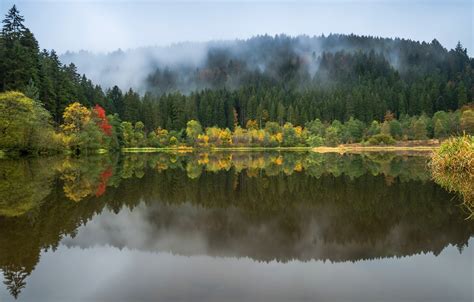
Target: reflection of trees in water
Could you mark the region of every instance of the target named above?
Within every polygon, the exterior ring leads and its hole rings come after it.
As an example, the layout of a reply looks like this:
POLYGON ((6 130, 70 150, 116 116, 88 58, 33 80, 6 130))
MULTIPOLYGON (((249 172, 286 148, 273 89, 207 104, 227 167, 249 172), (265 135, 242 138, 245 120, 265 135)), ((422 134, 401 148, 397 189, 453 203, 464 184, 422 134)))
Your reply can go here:
POLYGON ((3 268, 4 273, 4 283, 7 289, 14 298, 17 299, 19 295, 26 285, 26 279, 31 272, 25 271, 24 268, 12 268, 6 267, 8 268, 3 268))
POLYGON ((121 172, 123 178, 128 178, 134 175, 143 175, 145 167, 149 167, 161 171, 169 169, 176 169, 185 170, 189 178, 198 178, 203 171, 210 172, 227 171, 231 169, 238 173, 245 171, 247 175, 252 176, 264 174, 269 176, 283 173, 289 175, 302 171, 317 178, 324 174, 331 174, 335 176, 346 175, 353 179, 368 173, 376 175, 382 174, 390 177, 398 177, 403 180, 427 180, 431 177, 426 167, 426 157, 405 157, 387 153, 387 154, 349 155, 342 156, 335 154, 300 153, 290 152, 285 153, 275 152, 260 153, 256 152, 238 152, 234 153, 216 152, 214 153, 201 153, 189 155, 178 154, 128 155, 123 158, 123 168, 121 172))
POLYGON ((316 258, 337 261, 406 255, 431 251, 437 254, 449 243, 463 247, 473 232, 473 227, 464 221, 462 215, 450 201, 451 196, 430 181, 424 157, 400 157, 392 155, 346 155, 303 153, 242 153, 176 154, 153 154, 112 157, 105 156, 85 158, 19 160, 15 161, 0 161, 0 265, 12 294, 16 297, 24 286, 24 281, 38 263, 41 249, 55 249, 64 236, 74 236, 78 228, 106 208, 117 214, 124 207, 133 209, 144 200, 149 212, 146 217, 156 230, 166 230, 172 227, 180 227, 184 233, 199 229, 207 235, 210 254, 220 255, 227 253, 264 260, 278 259, 283 261, 295 258, 303 260, 316 258), (199 216, 186 217, 186 224, 181 225, 185 212, 182 206, 190 204, 199 209, 199 216), (314 250, 324 244, 325 250, 314 250), (341 247, 349 251, 343 254, 341 247))
POLYGON ((35 209, 45 198, 51 191, 52 181, 55 175, 55 171, 54 166, 59 162, 50 158, 45 158, 44 161, 22 159, 16 160, 0 160, 0 216, 4 216, 13 217, 22 215, 35 209))
MULTIPOLYGON (((250 240, 252 236, 259 238, 253 243, 269 250, 252 250, 247 256, 268 260, 275 258, 283 260, 299 256, 294 247, 312 242, 305 236, 311 233, 327 245, 360 245, 360 255, 343 255, 339 258, 329 253, 323 256, 331 260, 355 260, 362 257, 399 256, 427 251, 440 252, 448 242, 465 245, 472 231, 472 227, 467 226, 462 217, 450 201, 450 196, 431 182, 402 182, 398 180, 389 187, 386 186, 384 177, 365 175, 353 180, 346 176, 336 177, 329 175, 322 176, 318 179, 301 173, 268 177, 250 178, 242 174, 206 173, 192 182, 186 182, 186 176, 175 170, 167 170, 160 175, 145 177, 146 181, 136 185, 141 197, 151 207, 159 200, 171 207, 190 203, 219 214, 194 221, 194 226, 188 228, 202 230, 206 234, 221 234, 214 236, 222 242, 229 241, 250 240), (177 178, 186 185, 174 190, 167 189, 170 185, 166 180, 177 178), (262 235, 251 232, 271 228, 262 235), (237 209, 236 217, 228 213, 229 209, 237 209), (233 185, 238 178, 238 186, 233 185), (387 244, 385 251, 382 244, 387 244), (390 242, 386 239, 399 241, 390 242)), ((153 216, 158 229, 167 229, 180 220, 180 212, 161 214, 165 210, 161 208, 153 216)), ((120 195, 128 196, 124 190, 120 195)), ((309 253, 308 258, 314 257, 309 253)))
POLYGON ((99 196, 105 193, 109 180, 113 175, 111 159, 107 157, 91 157, 93 158, 71 159, 65 159, 59 169, 60 177, 64 182, 63 189, 66 197, 71 200, 77 202, 89 196, 94 195, 99 196))

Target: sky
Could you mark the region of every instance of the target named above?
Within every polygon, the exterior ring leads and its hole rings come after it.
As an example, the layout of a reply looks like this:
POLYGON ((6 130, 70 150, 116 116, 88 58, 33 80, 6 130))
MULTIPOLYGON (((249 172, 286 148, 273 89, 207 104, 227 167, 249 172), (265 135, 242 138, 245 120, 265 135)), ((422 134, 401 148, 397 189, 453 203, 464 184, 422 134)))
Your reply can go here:
POLYGON ((398 37, 429 42, 435 38, 448 49, 454 48, 459 40, 472 56, 474 47, 473 21, 474 17, 474 1, 470 0, 411 0, 374 0, 292 1, 248 0, 242 1, 218 0, 208 1, 112 0, 21 0, 17 1, 0 0, 0 12, 3 17, 14 3, 25 18, 27 26, 32 30, 39 42, 41 48, 54 49, 58 52, 85 50, 96 52, 109 52, 119 48, 123 50, 146 46, 165 46, 183 41, 200 42, 214 40, 244 39, 263 34, 314 35, 336 33, 368 35, 386 37, 398 37))

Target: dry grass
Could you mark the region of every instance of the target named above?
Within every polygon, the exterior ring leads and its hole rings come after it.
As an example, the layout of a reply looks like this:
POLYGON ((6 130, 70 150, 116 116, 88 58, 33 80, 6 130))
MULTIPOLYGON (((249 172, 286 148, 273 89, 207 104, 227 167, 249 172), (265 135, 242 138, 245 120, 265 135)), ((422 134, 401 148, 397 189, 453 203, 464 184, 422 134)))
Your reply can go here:
POLYGON ((182 146, 178 146, 176 147, 163 147, 159 148, 151 147, 134 147, 122 148, 122 152, 125 153, 146 153, 165 152, 163 153, 169 152, 184 153, 193 152, 193 148, 191 147, 182 146))
POLYGON ((430 153, 436 150, 438 148, 435 146, 373 146, 351 145, 341 145, 337 147, 316 147, 312 149, 314 152, 321 153, 341 153, 339 154, 348 153, 353 153, 376 152, 417 152, 430 153))
POLYGON ((470 211, 470 218, 474 218, 474 136, 464 135, 465 136, 451 138, 443 142, 439 149, 432 155, 431 167, 433 178, 436 182, 446 189, 450 191, 459 193, 463 198, 465 207, 470 211))
POLYGON ((225 147, 196 147, 180 146, 178 147, 156 147, 158 148, 150 147, 134 147, 122 148, 122 152, 127 153, 142 153, 165 152, 184 152, 182 153, 191 152, 203 152, 226 151, 241 151, 245 152, 252 151, 310 151, 313 149, 310 147, 235 147, 231 146, 225 147))

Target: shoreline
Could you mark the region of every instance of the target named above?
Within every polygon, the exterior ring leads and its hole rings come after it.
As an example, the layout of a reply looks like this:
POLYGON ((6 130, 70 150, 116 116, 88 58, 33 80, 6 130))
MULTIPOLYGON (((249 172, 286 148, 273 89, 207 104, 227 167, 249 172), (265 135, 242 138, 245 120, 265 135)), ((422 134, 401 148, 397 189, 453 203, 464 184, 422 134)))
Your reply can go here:
MULTIPOLYGON (((101 155, 114 152, 125 153, 182 153, 205 152, 304 152, 327 153, 337 153, 341 154, 348 153, 388 152, 413 153, 431 153, 439 148, 440 144, 438 140, 428 140, 424 141, 416 141, 400 142, 394 145, 376 146, 365 146, 361 144, 344 144, 334 147, 325 146, 315 147, 239 147, 208 147, 204 148, 200 147, 181 146, 177 147, 138 147, 122 148, 118 150, 97 149, 87 155, 101 155)), ((8 153, 0 149, 0 158, 9 158, 8 153)), ((69 151, 55 153, 58 154, 71 155, 69 151)))
POLYGON ((376 152, 409 152, 426 153, 430 153, 438 149, 440 146, 346 146, 343 145, 335 147, 316 147, 312 149, 313 152, 320 153, 338 153, 342 154, 347 153, 353 153, 376 152))
POLYGON ((405 152, 430 153, 438 149, 439 145, 396 146, 371 146, 349 145, 342 145, 335 147, 328 147, 324 146, 318 147, 223 147, 201 148, 188 147, 174 148, 149 148, 151 147, 124 148, 120 149, 122 153, 148 153, 171 152, 183 153, 200 152, 224 152, 228 151, 237 152, 248 152, 271 151, 282 152, 286 151, 293 152, 304 152, 327 153, 340 153, 338 154, 351 153, 378 152, 405 152))
POLYGON ((122 148, 121 151, 123 153, 143 153, 166 152, 176 152, 180 153, 201 152, 223 152, 227 151, 240 152, 248 152, 271 151, 294 151, 305 152, 312 151, 314 147, 215 147, 205 148, 185 147, 181 147, 171 148, 167 147, 163 148, 155 147, 137 147, 133 148, 122 148))

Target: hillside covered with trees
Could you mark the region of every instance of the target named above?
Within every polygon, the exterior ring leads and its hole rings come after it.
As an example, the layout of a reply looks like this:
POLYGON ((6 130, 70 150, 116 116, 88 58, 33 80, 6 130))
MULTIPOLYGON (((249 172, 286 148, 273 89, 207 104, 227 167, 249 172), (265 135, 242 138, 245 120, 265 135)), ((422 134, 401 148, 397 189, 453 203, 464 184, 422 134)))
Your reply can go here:
MULTIPOLYGON (((408 40, 349 35, 335 35, 312 37, 260 36, 245 40, 222 42, 210 42, 200 47, 202 59, 165 60, 154 47, 98 56, 89 53, 65 54, 71 60, 96 62, 98 57, 105 62, 102 67, 109 71, 102 76, 120 73, 120 63, 126 66, 128 56, 143 56, 147 67, 143 82, 136 87, 101 87, 79 73, 75 64, 62 64, 55 51, 40 50, 37 41, 14 5, 5 17, 0 38, 0 126, 0 148, 8 150, 88 149, 151 146, 156 147, 190 145, 203 147, 218 146, 314 146, 367 141, 373 144, 390 144, 395 140, 443 138, 453 134, 474 133, 474 111, 471 104, 474 96, 474 61, 460 43, 454 49, 448 50, 435 40, 429 43, 408 40)), ((194 45, 183 44, 175 47, 187 48, 194 45)))

